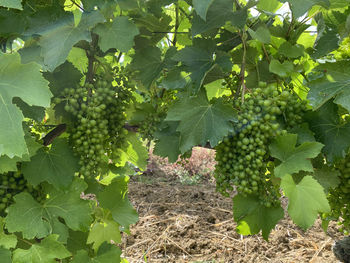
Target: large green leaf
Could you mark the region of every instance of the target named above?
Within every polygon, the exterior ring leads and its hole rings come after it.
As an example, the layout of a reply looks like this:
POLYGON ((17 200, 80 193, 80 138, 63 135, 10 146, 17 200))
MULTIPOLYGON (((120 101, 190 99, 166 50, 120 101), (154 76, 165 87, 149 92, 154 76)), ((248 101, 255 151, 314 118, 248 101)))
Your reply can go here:
POLYGON ((315 43, 313 48, 314 48, 313 52, 311 54, 312 58, 315 59, 328 55, 331 51, 333 51, 339 47, 338 41, 339 42, 339 33, 333 30, 331 31, 327 31, 323 33, 320 37, 316 39, 315 43))
POLYGON ((121 157, 121 161, 119 165, 123 166, 128 162, 130 162, 139 168, 143 170, 146 169, 147 164, 148 154, 147 150, 135 133, 130 132, 126 137, 127 145, 125 149, 120 149, 121 157))
POLYGON ((93 244, 93 248, 96 252, 98 250, 101 244, 105 242, 109 243, 112 241, 115 243, 120 243, 121 241, 121 236, 119 228, 119 224, 113 220, 110 213, 105 213, 104 217, 99 217, 97 221, 92 225, 87 241, 87 244, 93 244))
POLYGON ((328 161, 332 162, 338 159, 343 157, 347 152, 350 146, 350 122, 346 123, 342 122, 339 118, 337 107, 338 106, 331 101, 329 101, 316 111, 307 114, 306 117, 308 121, 310 129, 315 133, 316 139, 324 144, 323 152, 325 153, 328 161))
POLYGON ((61 17, 59 22, 55 20, 53 23, 46 25, 42 32, 40 32, 41 37, 39 43, 42 49, 41 54, 44 58, 44 62, 47 66, 50 71, 53 71, 54 69, 65 61, 68 55, 74 44, 82 40, 91 41, 91 32, 88 30, 97 24, 104 21, 103 15, 98 11, 92 11, 90 12, 84 12, 80 21, 76 27, 74 21, 74 17, 72 13, 68 14, 63 18, 61 17))
POLYGON ((156 144, 154 148, 154 153, 159 156, 168 157, 169 162, 173 162, 177 161, 178 157, 181 153, 180 149, 181 137, 180 133, 175 130, 178 126, 178 122, 165 122, 163 128, 155 133, 156 143, 156 144))
POLYGON ((294 68, 293 63, 289 61, 285 61, 282 63, 275 59, 274 59, 272 60, 271 61, 269 67, 270 72, 274 73, 280 76, 281 77, 289 77, 292 72, 294 68))
POLYGON ((268 208, 261 204, 261 202, 258 197, 254 196, 248 196, 236 195, 233 199, 233 213, 235 221, 238 223, 237 228, 238 232, 243 235, 251 235, 258 234, 262 229, 262 234, 265 240, 267 240, 270 232, 275 226, 284 216, 284 210, 280 207, 272 207, 268 208))
POLYGON ((21 158, 16 156, 12 158, 10 158, 6 155, 0 156, 0 173, 5 173, 11 171, 17 171, 17 163, 23 161, 30 161, 30 158, 35 155, 38 149, 44 146, 38 143, 35 140, 28 131, 25 134, 25 138, 26 144, 28 148, 28 154, 24 154, 21 158))
POLYGON ((339 175, 340 177, 340 175, 339 171, 332 169, 327 166, 324 166, 319 169, 315 169, 314 176, 314 177, 323 188, 326 193, 328 193, 328 191, 330 188, 334 188, 338 186, 340 182, 339 175))
POLYGON ((35 237, 42 238, 49 235, 52 231, 54 220, 59 217, 63 219, 66 225, 73 230, 77 230, 86 231, 89 227, 92 219, 90 214, 91 210, 89 202, 80 198, 81 193, 86 189, 87 185, 80 179, 76 179, 72 183, 69 189, 64 191, 58 190, 52 187, 47 187, 48 199, 41 204, 35 201, 31 195, 24 192, 17 195, 14 198, 15 203, 8 208, 8 214, 5 220, 7 229, 10 233, 17 232, 22 232, 24 238, 31 239, 35 237))
POLYGON ((186 85, 187 83, 184 77, 182 76, 181 71, 180 69, 176 68, 167 73, 166 77, 162 79, 161 86, 165 88, 165 89, 172 90, 176 90, 183 89, 186 85))
POLYGON ((15 263, 55 263, 59 259, 63 259, 71 256, 71 253, 65 248, 63 244, 57 241, 58 237, 57 235, 50 235, 44 239, 38 244, 33 244, 30 248, 26 250, 24 249, 18 248, 14 251, 13 256, 12 262, 15 263))
POLYGON ((53 72, 46 72, 44 73, 44 77, 50 82, 49 86, 52 93, 56 96, 60 96, 67 87, 75 87, 79 84, 80 80, 83 76, 79 70, 72 65, 74 64, 67 62, 65 62, 65 63, 56 68, 53 72))
POLYGON ((78 158, 74 154, 66 139, 56 138, 54 141, 50 150, 41 149, 32 157, 30 162, 23 163, 22 170, 24 176, 28 181, 31 184, 35 186, 42 182, 46 181, 55 186, 56 187, 65 187, 69 186, 73 179, 75 172, 79 171, 78 158))
POLYGON ((283 177, 288 174, 296 173, 300 171, 313 171, 313 167, 309 159, 317 156, 320 152, 323 147, 322 143, 314 142, 305 142, 299 146, 295 148, 297 141, 297 134, 287 134, 279 136, 271 143, 269 147, 270 151, 272 157, 278 158, 282 163, 275 168, 274 172, 277 177, 283 177))
POLYGON ((186 67, 186 71, 191 72, 191 78, 194 86, 194 90, 198 91, 203 83, 204 79, 209 71, 214 68, 214 53, 216 49, 215 43, 211 40, 199 39, 197 38, 193 40, 193 46, 186 47, 178 52, 173 58, 173 59, 177 61, 181 61, 184 66, 186 67))
POLYGON ((137 213, 130 202, 128 198, 127 192, 127 188, 128 178, 123 176, 118 176, 120 177, 115 178, 113 182, 109 185, 101 192, 97 194, 97 198, 101 206, 102 207, 111 211, 113 219, 121 225, 127 228, 131 224, 137 223, 138 217, 137 213))
POLYGON ((274 12, 278 10, 278 8, 280 8, 282 4, 277 0, 260 0, 257 5, 257 8, 260 10, 262 10, 273 13, 274 12))
POLYGON ((132 69, 136 72, 136 77, 148 88, 152 83, 159 75, 163 68, 160 49, 157 47, 144 47, 146 48, 136 50, 136 52, 133 58, 131 65, 132 69))
POLYGON ((334 102, 344 107, 350 112, 350 61, 346 60, 344 60, 333 63, 326 62, 328 63, 321 64, 314 69, 325 73, 325 75, 321 78, 314 80, 309 83, 310 89, 308 94, 308 98, 310 102, 314 109, 318 109, 320 107, 325 103, 332 98, 335 98, 334 102))
MULTIPOLYGON (((230 21, 233 17, 233 0, 212 0, 207 9, 205 6, 207 1, 200 1, 205 2, 201 6, 205 7, 199 9, 201 11, 195 13, 192 22, 192 35, 195 36, 198 34, 200 34, 212 29, 218 28, 224 25, 226 21, 230 21), (206 14, 206 18, 203 19, 204 12, 206 14), (205 8, 207 11, 205 12, 205 8)), ((198 3, 196 3, 197 9, 198 10, 198 3)))
POLYGON ((304 55, 304 47, 301 45, 297 44, 293 45, 287 41, 280 45, 278 52, 283 55, 289 58, 296 58, 304 55))
POLYGON ((70 52, 66 60, 73 64, 75 68, 76 68, 82 73, 87 72, 88 66, 88 59, 86 56, 86 51, 80 48, 73 47, 70 52))
POLYGON ((22 3, 21 5, 21 0, 0 0, 0 6, 8 8, 11 8, 23 10, 22 3))
POLYGON ((12 103, 12 99, 15 97, 20 97, 22 101, 31 106, 33 105, 45 107, 49 107, 51 94, 47 86, 48 82, 43 78, 40 72, 40 66, 35 63, 21 64, 19 54, 15 53, 13 54, 4 54, 0 55, 0 132, 0 155, 7 155, 11 158, 15 156, 21 157, 24 154, 28 154, 28 150, 24 138, 24 132, 22 126, 23 116, 19 108, 12 103))
MULTIPOLYGON (((17 237, 13 234, 6 234, 4 230, 4 218, 0 218, 0 247, 2 247, 8 249, 15 248, 17 244, 17 237)), ((1 255, 0 257, 1 259, 1 255)))
POLYGON ((196 11, 196 12, 205 22, 206 18, 207 12, 209 8, 214 1, 215 0, 193 0, 193 6, 196 11))
POLYGON ((288 198, 288 212, 291 217, 296 224, 302 228, 306 229, 313 225, 314 222, 317 217, 319 212, 329 212, 330 208, 326 196, 322 187, 317 181, 310 176, 305 176, 297 185, 294 181, 291 175, 287 175, 282 178, 281 183, 281 187, 285 193, 288 198))
POLYGON ((104 52, 111 48, 115 48, 123 52, 127 52, 132 48, 135 36, 139 34, 139 30, 131 20, 126 16, 119 16, 112 21, 114 22, 108 23, 100 24, 95 28, 94 32, 100 36, 99 41, 99 45, 102 51, 104 52))
POLYGON ((256 39, 261 42, 264 43, 269 43, 271 38, 269 30, 266 26, 261 26, 255 31, 249 28, 248 31, 252 38, 256 39))
POLYGON ((189 97, 181 99, 173 106, 169 110, 166 120, 169 121, 179 121, 180 123, 177 130, 181 134, 180 143, 180 149, 182 154, 198 144, 204 146, 209 141, 211 146, 214 147, 232 130, 232 126, 231 121, 236 120, 236 113, 230 105, 224 104, 222 100, 218 99, 215 103, 209 103, 204 90, 195 97, 189 97))

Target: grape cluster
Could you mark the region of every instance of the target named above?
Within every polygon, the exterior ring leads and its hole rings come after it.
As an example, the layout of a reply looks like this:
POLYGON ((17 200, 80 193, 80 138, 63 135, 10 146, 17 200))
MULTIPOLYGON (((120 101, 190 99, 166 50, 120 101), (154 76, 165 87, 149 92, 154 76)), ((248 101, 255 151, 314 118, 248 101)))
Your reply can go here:
POLYGON ((121 73, 116 75, 113 81, 106 81, 103 75, 99 77, 92 83, 88 83, 82 87, 67 89, 64 91, 64 95, 66 104, 64 109, 74 115, 77 120, 71 131, 72 136, 71 138, 74 150, 80 158, 80 162, 81 168, 80 173, 85 176, 94 176, 102 172, 101 163, 108 163, 110 160, 116 163, 119 161, 120 154, 119 150, 125 144, 127 132, 124 128, 126 118, 125 111, 131 99, 132 89, 128 84, 128 79, 121 73))
POLYGON ((152 104, 151 112, 147 114, 142 122, 137 124, 139 127, 138 131, 142 138, 151 141, 154 139, 154 134, 158 129, 158 127, 162 121, 167 115, 168 110, 171 105, 176 101, 176 99, 174 91, 168 91, 164 90, 161 92, 161 96, 156 96, 149 101, 146 105, 152 104))
POLYGON ((224 195, 229 196, 228 192, 233 190, 233 185, 237 186, 237 191, 244 195, 249 195, 254 194, 260 197, 263 204, 267 207, 277 205, 279 193, 269 179, 269 175, 267 172, 267 166, 270 159, 268 152, 268 145, 272 138, 278 135, 285 133, 288 128, 301 122, 301 118, 302 112, 306 110, 305 104, 299 102, 297 96, 291 94, 287 91, 279 92, 276 87, 271 86, 263 89, 258 88, 246 98, 243 104, 236 102, 234 104, 239 110, 238 122, 235 126, 236 133, 225 138, 216 148, 216 159, 217 163, 215 176, 218 190, 224 195))
POLYGON ((2 215, 7 207, 13 203, 13 196, 22 192, 27 192, 31 194, 38 202, 42 202, 45 198, 45 197, 40 190, 39 187, 34 187, 27 183, 27 182, 23 176, 20 172, 8 172, 10 173, 0 174, 0 215, 2 215))
POLYGON ((153 139, 153 135, 157 130, 157 124, 158 126, 161 120, 156 114, 148 114, 145 118, 145 119, 141 124, 139 127, 138 131, 143 139, 147 139, 151 141, 153 139))
POLYGON ((343 159, 335 166, 340 172, 340 178, 339 176, 340 181, 339 185, 335 188, 331 189, 329 193, 328 199, 331 209, 331 213, 327 215, 323 215, 324 218, 328 217, 337 220, 341 217, 343 219, 339 223, 341 226, 340 231, 346 233, 344 234, 349 234, 350 230, 350 154, 348 154, 345 159, 343 159))

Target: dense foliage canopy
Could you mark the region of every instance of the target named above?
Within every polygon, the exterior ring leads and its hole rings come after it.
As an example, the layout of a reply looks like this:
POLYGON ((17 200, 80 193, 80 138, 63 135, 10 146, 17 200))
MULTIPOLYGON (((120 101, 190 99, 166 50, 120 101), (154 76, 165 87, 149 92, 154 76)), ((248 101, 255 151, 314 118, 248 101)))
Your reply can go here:
POLYGON ((244 235, 261 234, 267 240, 270 232, 285 214, 280 202, 282 195, 288 198, 288 213, 295 223, 304 229, 310 228, 320 214, 325 230, 330 220, 338 221, 347 235, 350 227, 350 0, 344 0, 117 0, 0 0, 0 226, 0 262, 83 262, 120 262, 122 252, 117 244, 121 242, 121 232, 128 233, 130 225, 138 221, 138 217, 127 196, 129 175, 147 167, 147 148, 154 141, 154 152, 174 162, 180 157, 188 156, 195 145, 216 149, 217 164, 215 175, 218 191, 229 198, 234 191, 233 211, 239 233, 244 235))

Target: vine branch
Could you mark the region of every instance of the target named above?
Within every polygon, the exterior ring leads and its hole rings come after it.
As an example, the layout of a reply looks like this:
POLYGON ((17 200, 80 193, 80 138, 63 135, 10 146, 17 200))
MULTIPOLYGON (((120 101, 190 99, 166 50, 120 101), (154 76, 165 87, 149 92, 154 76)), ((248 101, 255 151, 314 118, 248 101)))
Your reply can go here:
POLYGON ((246 88, 245 83, 245 73, 246 55, 246 34, 243 30, 242 34, 240 34, 242 41, 243 52, 242 59, 241 67, 239 77, 240 83, 237 88, 235 96, 235 99, 237 99, 239 94, 239 92, 242 88, 241 100, 242 98, 242 104, 244 101, 244 97, 246 88))
POLYGON ((175 31, 172 43, 173 43, 173 46, 176 46, 177 38, 177 31, 179 27, 179 5, 177 1, 175 4, 175 31))

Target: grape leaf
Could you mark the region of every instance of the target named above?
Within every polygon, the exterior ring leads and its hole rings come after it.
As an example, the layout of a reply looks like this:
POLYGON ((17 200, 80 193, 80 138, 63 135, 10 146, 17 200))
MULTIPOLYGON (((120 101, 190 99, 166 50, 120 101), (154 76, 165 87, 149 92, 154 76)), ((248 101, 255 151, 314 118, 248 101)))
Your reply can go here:
POLYGON ((35 139, 31 136, 29 132, 25 132, 25 138, 26 144, 28 148, 28 154, 25 154, 20 158, 16 156, 12 158, 10 158, 6 155, 0 156, 0 173, 5 173, 11 171, 17 171, 17 162, 24 161, 30 161, 30 158, 36 153, 39 148, 43 147, 44 146, 38 143, 37 143, 35 139))
POLYGON ((273 13, 278 10, 281 6, 282 4, 277 0, 260 0, 257 5, 257 8, 260 10, 262 10, 273 13))
POLYGON ((270 43, 270 39, 271 39, 270 33, 267 27, 265 26, 261 26, 255 31, 251 30, 253 29, 248 28, 248 31, 252 38, 257 40, 263 43, 270 43))
POLYGON ((206 21, 206 18, 207 12, 209 8, 212 4, 215 1, 213 0, 193 0, 193 6, 196 11, 197 14, 205 21, 206 21))
POLYGON ((115 178, 113 182, 109 185, 102 191, 97 194, 97 198, 101 206, 102 207, 111 211, 113 219, 121 225, 127 228, 131 224, 137 223, 138 217, 137 213, 130 202, 128 198, 127 191, 127 187, 128 177, 120 176, 115 178))
POLYGON ((313 225, 314 222, 317 217, 319 212, 329 212, 330 208, 326 196, 322 187, 317 181, 310 176, 306 176, 296 185, 291 175, 285 175, 281 181, 281 187, 285 193, 289 200, 288 207, 288 212, 291 217, 296 224, 302 228, 306 229, 313 225))
POLYGON ((289 77, 292 72, 294 68, 293 63, 289 61, 285 61, 282 63, 275 59, 272 59, 270 63, 269 68, 270 72, 274 73, 282 77, 289 77))
POLYGON ((90 215, 91 209, 88 201, 80 199, 80 195, 87 187, 86 183, 77 178, 72 183, 69 189, 64 191, 58 190, 51 186, 47 186, 48 199, 42 204, 37 203, 30 194, 23 192, 13 197, 15 202, 15 203, 8 208, 8 214, 5 219, 6 227, 10 233, 17 232, 23 232, 23 237, 29 239, 36 237, 41 238, 49 235, 52 229, 53 221, 59 217, 63 219, 68 227, 74 230, 86 231, 89 227, 92 219, 90 215))
POLYGON ((62 243, 66 244, 69 235, 69 231, 67 226, 59 221, 58 218, 54 218, 53 220, 52 218, 52 223, 51 228, 52 226, 52 234, 56 234, 58 235, 58 239, 57 240, 62 243))
MULTIPOLYGON (((5 234, 4 229, 4 218, 0 218, 0 247, 8 249, 15 248, 17 244, 17 237, 13 234, 5 234)), ((1 255, 0 257, 1 259, 1 255)))
POLYGON ((331 101, 329 101, 316 111, 308 113, 305 117, 309 124, 310 128, 315 134, 316 139, 324 144, 323 152, 325 153, 328 161, 333 162, 338 159, 343 157, 348 150, 350 146, 350 122, 346 123, 340 122, 337 110, 337 106, 331 101))
POLYGON ((315 142, 316 140, 314 136, 314 134, 310 129, 307 123, 303 123, 300 125, 298 125, 294 127, 289 131, 292 133, 297 134, 297 144, 301 144, 305 142, 315 142))
POLYGON ((21 5, 21 0, 0 0, 0 6, 8 8, 12 8, 16 9, 23 10, 22 3, 21 5))
MULTIPOLYGON (((291 6, 291 9, 295 18, 297 18, 305 14, 312 6, 316 5, 320 5, 326 7, 328 7, 330 4, 329 0, 288 0, 288 2, 291 6)), ((287 2, 287 0, 279 0, 283 3, 287 2)))
POLYGON ((236 113, 230 105, 225 104, 219 99, 211 105, 208 100, 204 90, 195 97, 187 97, 180 100, 169 109, 166 121, 180 121, 177 131, 181 133, 180 142, 180 149, 182 154, 198 144, 204 146, 209 140, 211 147, 215 146, 232 130, 232 126, 230 122, 236 120, 236 113))
POLYGON ((136 133, 129 132, 126 139, 127 143, 127 147, 124 149, 120 149, 121 155, 120 159, 122 160, 117 165, 124 166, 126 162, 130 162, 139 168, 143 170, 146 169, 148 156, 148 153, 146 149, 140 140, 137 136, 136 133))
POLYGON ((179 51, 173 58, 173 59, 177 61, 181 61, 184 66, 186 67, 186 71, 191 72, 191 78, 194 85, 194 89, 197 93, 203 83, 204 79, 207 74, 214 66, 214 60, 213 56, 216 48, 215 42, 211 40, 201 39, 195 38, 193 41, 193 46, 186 47, 179 51))
POLYGON ((7 248, 0 247, 0 254, 1 262, 4 263, 13 263, 12 259, 11 258, 12 254, 10 250, 6 249, 7 248))
POLYGON ((67 61, 73 64, 74 67, 78 69, 81 73, 87 72, 88 68, 88 58, 86 57, 86 53, 83 49, 79 48, 73 47, 70 52, 67 58, 67 61))
POLYGON ((320 71, 326 74, 321 78, 314 80, 309 83, 310 90, 307 96, 311 104, 315 110, 322 106, 325 103, 332 98, 335 98, 334 102, 342 106, 350 112, 350 61, 346 60, 344 60, 333 63, 326 62, 328 63, 321 64, 314 69, 316 71, 320 71))
POLYGON ((74 154, 66 139, 60 138, 56 138, 52 144, 51 149, 47 150, 43 148, 41 149, 32 157, 30 162, 23 163, 22 170, 24 176, 28 181, 31 184, 35 186, 42 182, 46 181, 55 186, 56 187, 66 187, 70 185, 74 176, 75 172, 79 170, 78 159, 74 154))
POLYGON ((317 38, 313 48, 314 48, 313 52, 310 54, 313 59, 315 59, 319 58, 328 54, 332 51, 338 48, 339 46, 338 41, 339 43, 339 36, 338 32, 327 30, 326 32, 322 33, 320 37, 317 38))
POLYGON ((139 80, 148 88, 152 83, 159 75, 163 68, 160 49, 157 47, 146 47, 142 49, 137 49, 132 61, 131 66, 134 71, 136 71, 136 75, 139 80))
POLYGON ((301 45, 297 44, 293 45, 287 41, 280 45, 278 52, 283 55, 289 58, 296 58, 304 55, 304 47, 301 45))
POLYGON ((106 23, 97 25, 93 32, 97 33, 100 36, 99 41, 99 45, 104 53, 111 48, 116 48, 123 52, 127 52, 131 49, 133 45, 134 37, 139 34, 139 30, 131 20, 126 16, 120 16, 115 18, 112 23, 106 23))
POLYGON ((176 132, 176 128, 178 127, 178 122, 165 122, 163 128, 155 133, 154 135, 157 140, 156 139, 156 144, 154 148, 154 152, 155 154, 163 157, 168 157, 169 162, 173 162, 177 161, 178 157, 181 153, 179 147, 180 149, 181 136, 179 132, 176 132))
POLYGON ((71 256, 70 252, 65 248, 63 244, 57 241, 58 235, 50 235, 44 239, 38 244, 34 244, 27 250, 19 248, 13 252, 13 263, 53 263, 57 262, 57 259, 63 259, 71 256))
POLYGON ((13 54, 4 54, 0 55, 0 120, 0 155, 6 155, 12 158, 15 156, 22 157, 23 154, 28 154, 28 150, 25 142, 22 124, 23 118, 22 112, 12 102, 13 97, 19 97, 26 103, 31 106, 33 105, 45 107, 49 107, 51 94, 47 86, 48 82, 43 78, 40 72, 40 66, 34 63, 25 64, 21 64, 19 54, 15 53, 13 54))
POLYGON ((275 168, 274 172, 277 177, 283 177, 287 174, 291 174, 296 173, 300 171, 308 171, 312 172, 313 168, 312 164, 309 158, 314 158, 319 154, 321 150, 324 145, 320 143, 316 142, 305 142, 296 148, 297 136, 296 134, 288 134, 279 136, 271 143, 269 147, 270 151, 272 157, 278 158, 282 163, 275 168))
POLYGON ((69 229, 68 234, 69 232, 69 235, 67 239, 67 248, 70 252, 74 254, 75 253, 78 251, 86 248, 86 244, 88 236, 88 232, 74 231, 73 231, 69 229))
POLYGON ((233 212, 234 218, 238 225, 237 226, 238 233, 245 235, 251 235, 259 233, 261 229, 262 231, 263 239, 267 240, 270 232, 275 226, 284 216, 284 210, 280 207, 274 207, 268 208, 261 204, 261 202, 258 197, 254 196, 248 196, 244 197, 241 195, 236 195, 233 199, 233 212))
POLYGON ((93 248, 96 252, 100 246, 103 242, 108 242, 109 244, 112 240, 115 243, 120 243, 121 241, 121 236, 119 228, 119 224, 115 222, 112 218, 101 218, 100 217, 99 222, 95 222, 92 226, 87 240, 87 244, 93 244, 93 248))
POLYGON ((77 27, 74 22, 74 17, 72 13, 67 14, 66 16, 60 19, 60 23, 54 21, 50 24, 46 25, 45 29, 40 33, 41 37, 38 43, 42 49, 41 54, 44 58, 44 62, 47 66, 50 71, 52 71, 58 66, 64 63, 73 45, 82 40, 91 41, 91 34, 89 31, 89 29, 98 23, 103 22, 104 18, 102 14, 98 11, 93 11, 89 12, 83 12, 81 20, 77 27))
POLYGON ((161 83, 161 86, 168 90, 176 90, 183 89, 186 85, 187 83, 183 76, 181 74, 181 70, 180 70, 177 68, 175 68, 175 69, 168 72, 165 78, 164 77, 161 83))
POLYGON ((323 188, 326 194, 330 188, 334 188, 338 186, 340 182, 340 181, 339 177, 340 175, 339 171, 334 170, 330 168, 328 166, 324 166, 320 169, 315 169, 313 177, 314 177, 323 188))
POLYGON ((120 260, 121 252, 120 248, 114 245, 103 243, 100 248, 98 252, 96 257, 92 258, 90 258, 87 251, 83 250, 78 251, 76 255, 73 256, 73 261, 70 263, 110 263, 112 259, 113 261, 111 262, 116 263, 120 263, 121 261, 120 260))
POLYGON ((69 62, 65 62, 65 63, 56 68, 53 72, 46 72, 44 73, 44 77, 50 82, 49 86, 52 93, 56 96, 60 96, 66 88, 70 87, 74 87, 79 84, 80 80, 83 76, 79 70, 73 66, 73 64, 69 62))
POLYGON ((206 13, 206 18, 204 19, 200 16, 204 15, 201 9, 200 14, 195 13, 192 21, 192 36, 206 32, 212 29, 218 28, 224 25, 226 21, 230 21, 233 17, 233 0, 213 0, 209 6, 206 13))

